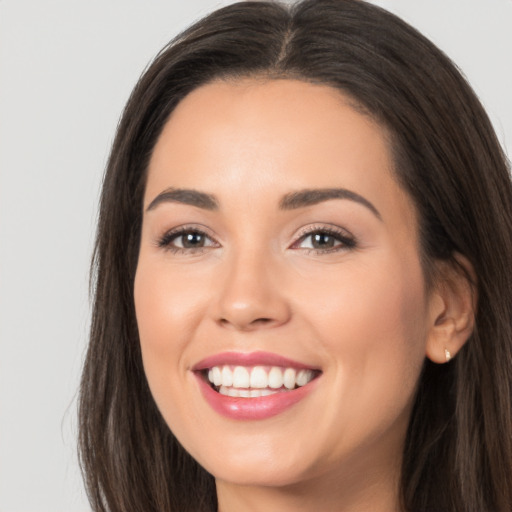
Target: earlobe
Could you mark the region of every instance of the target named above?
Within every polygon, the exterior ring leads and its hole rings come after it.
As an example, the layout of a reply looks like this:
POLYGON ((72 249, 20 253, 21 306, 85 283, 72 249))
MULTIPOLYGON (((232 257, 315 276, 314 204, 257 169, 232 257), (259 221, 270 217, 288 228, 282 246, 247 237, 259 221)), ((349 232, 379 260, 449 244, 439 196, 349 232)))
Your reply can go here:
POLYGON ((426 346, 426 355, 431 361, 441 364, 451 360, 465 344, 473 332, 477 301, 476 286, 476 280, 474 270, 468 259, 457 253, 455 257, 456 262, 443 262, 438 265, 438 276, 430 297, 429 306, 430 326, 426 346))

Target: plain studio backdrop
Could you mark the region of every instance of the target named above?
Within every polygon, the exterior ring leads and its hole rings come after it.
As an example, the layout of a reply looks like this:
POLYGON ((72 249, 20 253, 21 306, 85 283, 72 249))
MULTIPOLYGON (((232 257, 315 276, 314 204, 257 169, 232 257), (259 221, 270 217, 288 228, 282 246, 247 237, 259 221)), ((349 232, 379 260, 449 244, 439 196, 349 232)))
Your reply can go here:
MULTIPOLYGON (((89 323, 88 272, 101 179, 120 112, 142 70, 166 42, 196 19, 230 1, 195 0, 0 0, 0 411, 0 512, 89 512, 76 458, 76 396, 89 323)), ((402 16, 435 42, 460 66, 486 107, 509 157, 512 151, 512 0, 382 0, 374 2, 402 16)))

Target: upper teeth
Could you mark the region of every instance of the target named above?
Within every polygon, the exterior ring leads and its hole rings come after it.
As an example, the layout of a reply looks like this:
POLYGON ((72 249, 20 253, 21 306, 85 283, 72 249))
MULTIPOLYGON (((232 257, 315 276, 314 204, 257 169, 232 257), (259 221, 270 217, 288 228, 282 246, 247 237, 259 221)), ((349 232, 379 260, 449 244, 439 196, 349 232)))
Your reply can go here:
POLYGON ((251 388, 262 389, 267 388, 278 389, 284 387, 288 389, 293 389, 297 386, 303 386, 312 380, 314 376, 314 371, 307 369, 297 370, 293 368, 271 367, 257 366, 253 367, 235 366, 224 365, 212 367, 208 372, 208 380, 216 386, 243 388, 251 388))

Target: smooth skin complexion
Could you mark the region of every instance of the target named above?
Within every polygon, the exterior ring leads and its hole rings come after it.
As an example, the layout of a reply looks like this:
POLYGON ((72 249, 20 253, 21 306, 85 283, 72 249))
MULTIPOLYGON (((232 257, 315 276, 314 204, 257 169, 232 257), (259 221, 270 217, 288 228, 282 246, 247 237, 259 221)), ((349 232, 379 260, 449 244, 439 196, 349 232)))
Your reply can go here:
POLYGON ((386 130, 351 106, 349 99, 330 87, 291 80, 214 81, 193 91, 176 107, 157 143, 149 165, 139 259, 135 281, 135 304, 145 371, 153 395, 166 422, 187 451, 216 478, 220 511, 304 511, 385 512, 398 511, 398 481, 401 453, 417 383, 425 356, 439 363, 445 362, 445 347, 454 357, 471 332, 473 319, 471 295, 465 280, 451 272, 448 279, 428 290, 419 256, 418 226, 414 205, 395 179, 386 130), (240 354, 265 360, 280 356, 313 371, 314 379, 298 390, 285 391, 263 412, 266 398, 225 398, 209 386, 203 362, 213 357, 233 368, 240 354), (235 405, 244 402, 244 413, 235 405))

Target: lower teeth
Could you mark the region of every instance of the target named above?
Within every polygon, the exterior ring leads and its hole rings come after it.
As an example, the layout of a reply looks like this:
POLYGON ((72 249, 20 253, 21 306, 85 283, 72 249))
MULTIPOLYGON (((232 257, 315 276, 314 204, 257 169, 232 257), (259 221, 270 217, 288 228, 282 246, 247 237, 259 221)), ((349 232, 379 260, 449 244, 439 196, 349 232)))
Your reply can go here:
POLYGON ((256 397, 267 396, 278 393, 278 392, 289 391, 288 389, 283 389, 279 390, 268 388, 259 389, 243 388, 237 388, 231 387, 222 386, 218 387, 214 387, 214 389, 223 395, 233 397, 238 397, 251 398, 256 397))

